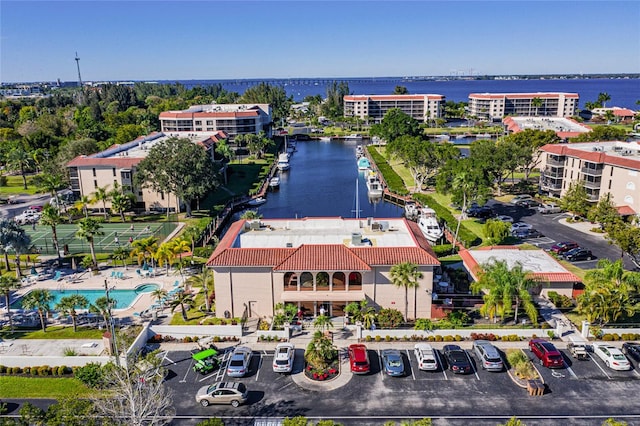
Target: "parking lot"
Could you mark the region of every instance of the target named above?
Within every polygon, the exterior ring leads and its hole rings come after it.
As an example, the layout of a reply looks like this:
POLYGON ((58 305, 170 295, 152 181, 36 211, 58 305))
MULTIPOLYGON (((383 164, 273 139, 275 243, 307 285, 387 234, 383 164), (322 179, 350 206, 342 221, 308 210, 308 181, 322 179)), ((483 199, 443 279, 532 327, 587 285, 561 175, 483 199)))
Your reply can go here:
MULTIPOLYGON (((186 351, 162 353, 163 363, 168 369, 167 384, 174 392, 174 403, 181 424, 193 424, 191 420, 213 416, 236 419, 240 424, 250 418, 281 418, 299 415, 334 418, 345 424, 383 424, 365 419, 392 418, 396 416, 469 416, 474 417, 510 415, 535 416, 563 415, 577 418, 587 413, 594 415, 640 414, 638 409, 631 410, 624 396, 636 395, 640 389, 640 374, 635 363, 632 371, 615 371, 606 367, 601 360, 590 353, 589 360, 575 361, 563 350, 566 368, 554 370, 539 366, 535 357, 528 349, 523 350, 535 363, 549 389, 543 397, 532 397, 514 383, 507 372, 489 372, 481 369, 473 351, 466 351, 474 370, 469 374, 455 374, 448 370, 441 350, 435 350, 439 366, 435 371, 421 371, 412 349, 407 345, 401 350, 404 366, 404 376, 390 377, 384 373, 380 351, 388 347, 370 345, 368 352, 372 369, 367 375, 353 375, 344 386, 334 390, 313 391, 298 385, 291 375, 274 373, 272 368, 273 350, 253 350, 249 372, 245 377, 237 379, 229 378, 225 372, 231 349, 222 353, 220 369, 205 375, 194 372, 191 353, 186 351), (249 403, 237 408, 229 406, 200 406, 194 398, 198 388, 219 381, 241 381, 249 389, 249 403), (556 401, 561 396, 562 402, 556 401)), ((297 348, 293 375, 303 374, 303 349, 297 348)), ((346 357, 346 348, 340 348, 341 355, 346 357)), ((343 368, 348 368, 348 363, 342 363, 343 368)))

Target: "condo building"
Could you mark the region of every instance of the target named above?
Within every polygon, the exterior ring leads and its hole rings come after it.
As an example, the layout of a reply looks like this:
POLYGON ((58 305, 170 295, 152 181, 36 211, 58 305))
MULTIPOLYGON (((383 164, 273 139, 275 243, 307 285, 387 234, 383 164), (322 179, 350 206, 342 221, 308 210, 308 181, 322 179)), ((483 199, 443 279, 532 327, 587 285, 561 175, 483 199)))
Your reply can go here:
POLYGON ((272 118, 272 112, 270 104, 214 104, 210 105, 196 105, 181 111, 166 111, 159 114, 162 132, 210 132, 224 131, 231 139, 240 134, 256 134, 262 131, 270 138, 272 118))
POLYGON ((434 287, 444 283, 438 274, 440 263, 416 223, 401 218, 381 219, 347 219, 336 218, 275 219, 233 222, 206 264, 213 270, 216 287, 216 316, 250 316, 269 317, 274 315, 274 306, 279 303, 292 303, 306 315, 315 316, 321 311, 331 316, 342 316, 347 303, 365 300, 375 308, 395 308, 404 314, 406 293, 408 318, 431 318, 434 287), (404 262, 414 262, 422 274, 418 287, 406 290, 393 285, 390 273, 392 266, 404 262))
POLYGON ((580 123, 570 118, 556 117, 514 117, 510 116, 503 119, 502 122, 506 129, 510 133, 517 133, 528 129, 545 131, 550 130, 554 131, 558 137, 564 140, 578 136, 583 133, 587 133, 593 131, 590 127, 580 123))
POLYGON ((421 122, 425 122, 431 119, 443 117, 445 98, 443 95, 430 94, 417 94, 413 95, 352 95, 344 96, 344 117, 357 117, 363 120, 369 120, 376 123, 381 122, 387 112, 392 109, 396 108, 417 120, 421 122))
MULTIPOLYGON (((76 199, 82 196, 89 196, 100 187, 107 187, 110 191, 117 185, 123 188, 123 190, 132 192, 136 197, 135 210, 140 211, 174 209, 177 204, 176 198, 171 194, 159 193, 147 188, 136 187, 134 180, 137 165, 146 157, 150 149, 158 143, 171 137, 186 138, 203 147, 214 162, 215 144, 228 137, 223 131, 213 133, 187 134, 166 134, 162 132, 156 132, 146 136, 142 136, 128 143, 113 146, 106 150, 95 154, 78 156, 66 165, 69 171, 71 188, 76 199)), ((110 202, 106 202, 106 208, 110 208, 110 202)))
POLYGON ((469 95, 468 114, 484 120, 497 121, 508 115, 517 116, 539 116, 568 117, 576 115, 580 96, 576 93, 560 93, 473 93, 469 95))
POLYGON ((542 153, 540 168, 540 190, 550 196, 561 197, 565 194, 572 182, 580 182, 585 186, 590 202, 597 202, 608 194, 612 195, 612 200, 621 215, 637 214, 640 210, 640 143, 634 142, 610 141, 612 142, 598 142, 544 145, 541 149, 542 153))

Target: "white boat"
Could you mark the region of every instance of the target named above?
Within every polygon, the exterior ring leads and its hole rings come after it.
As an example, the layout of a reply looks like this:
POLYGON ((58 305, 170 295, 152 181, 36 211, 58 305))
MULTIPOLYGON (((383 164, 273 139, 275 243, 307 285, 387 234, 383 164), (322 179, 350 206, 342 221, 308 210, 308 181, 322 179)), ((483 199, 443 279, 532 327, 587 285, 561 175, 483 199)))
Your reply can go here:
POLYGON ((366 184, 368 192, 368 196, 372 198, 379 197, 383 196, 383 186, 377 175, 374 171, 369 171, 366 178, 366 184))
POLYGON ((370 168, 370 164, 369 160, 365 157, 360 157, 357 162, 358 168, 360 170, 366 170, 370 168))
POLYGON ((420 209, 418 205, 415 201, 407 201, 405 204, 404 209, 404 213, 405 217, 409 219, 413 219, 417 217, 420 213, 420 209))
POLYGON ((331 142, 331 137, 325 136, 323 136, 319 138, 319 141, 324 142, 331 142))
POLYGON ((290 166, 289 161, 289 154, 285 153, 280 153, 278 159, 277 168, 282 171, 287 170, 289 170, 290 166))
POLYGON ((273 176, 269 182, 269 186, 273 188, 275 188, 279 187, 280 183, 280 177, 276 176, 274 178, 273 176))
POLYGON ((246 203, 247 205, 253 207, 258 206, 263 204, 267 202, 266 198, 262 197, 258 197, 251 200, 246 203))
POLYGON ((350 134, 352 135, 345 136, 344 139, 346 141, 362 141, 363 138, 362 135, 358 134, 350 134))
POLYGON ((420 216, 418 219, 418 225, 420 229, 425 237, 430 243, 434 244, 443 236, 443 231, 440 226, 437 220, 436 214, 434 210, 428 207, 425 207, 420 210, 420 216))
POLYGON ((356 148, 356 154, 357 158, 358 158, 364 155, 364 150, 362 145, 358 145, 356 148))
POLYGON ((476 135, 476 139, 491 139, 491 134, 487 133, 483 133, 485 134, 478 134, 476 135))

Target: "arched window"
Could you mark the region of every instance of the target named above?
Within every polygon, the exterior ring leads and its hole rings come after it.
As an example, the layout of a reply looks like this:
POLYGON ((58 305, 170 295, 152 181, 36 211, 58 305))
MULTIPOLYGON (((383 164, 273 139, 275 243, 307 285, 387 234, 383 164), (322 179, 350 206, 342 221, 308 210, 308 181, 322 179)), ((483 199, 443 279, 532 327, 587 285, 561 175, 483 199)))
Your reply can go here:
POLYGON ((629 190, 633 190, 631 191, 635 190, 635 183, 630 181, 626 185, 626 189, 629 190))
POLYGON ((284 276, 284 290, 287 291, 297 291, 298 289, 298 277, 296 273, 292 272, 287 272, 284 276))
POLYGON ((346 278, 344 273, 342 272, 336 272, 333 274, 332 285, 332 290, 335 291, 342 291, 346 290, 346 278))
POLYGON ((313 283, 313 275, 309 272, 303 272, 300 276, 300 287, 302 291, 313 291, 314 288, 313 283))
POLYGON ((348 289, 351 290, 362 290, 362 275, 358 272, 351 272, 349 275, 348 289))
POLYGON ((329 274, 326 272, 319 272, 316 276, 316 290, 321 291, 328 291, 329 289, 329 274))

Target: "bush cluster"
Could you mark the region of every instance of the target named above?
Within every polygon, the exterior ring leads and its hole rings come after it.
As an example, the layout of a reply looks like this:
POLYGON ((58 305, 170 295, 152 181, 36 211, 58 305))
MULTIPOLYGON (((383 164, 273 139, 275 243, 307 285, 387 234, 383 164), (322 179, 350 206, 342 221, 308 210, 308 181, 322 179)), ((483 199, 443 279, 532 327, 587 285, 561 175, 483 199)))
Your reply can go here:
POLYGON ((616 333, 606 333, 602 335, 601 339, 604 341, 617 341, 622 340, 626 341, 637 340, 640 338, 640 334, 636 333, 624 333, 620 334, 616 333))
POLYGON ((508 362, 512 369, 513 369, 516 376, 522 379, 535 379, 539 377, 533 365, 527 356, 521 350, 517 349, 508 349, 506 352, 508 362))
POLYGON ((404 182, 402 179, 388 163, 384 157, 374 148, 370 148, 368 151, 376 165, 379 171, 382 175, 389 190, 394 193, 403 196, 409 193, 405 186, 404 182))
POLYGON ((286 339, 282 338, 282 339, 279 337, 275 335, 261 335, 260 338, 261 341, 265 342, 269 342, 273 341, 275 342, 282 341, 286 341, 286 339))
POLYGON ((549 300, 558 308, 572 308, 574 305, 574 301, 570 298, 565 295, 561 295, 555 291, 549 291, 547 295, 549 300))
POLYGON ((72 368, 65 366, 34 366, 22 368, 18 367, 8 367, 0 364, 0 374, 13 375, 24 374, 24 375, 45 377, 50 376, 63 376, 72 374, 73 372, 72 368))
POLYGON ((383 338, 382 336, 378 335, 374 337, 369 335, 365 337, 365 342, 373 342, 371 341, 379 342, 384 341, 388 342, 395 341, 399 341, 438 342, 451 342, 455 341, 457 342, 465 340, 465 338, 459 335, 452 336, 448 335, 443 336, 441 335, 434 335, 424 336, 416 335, 397 337, 387 335, 383 338))

